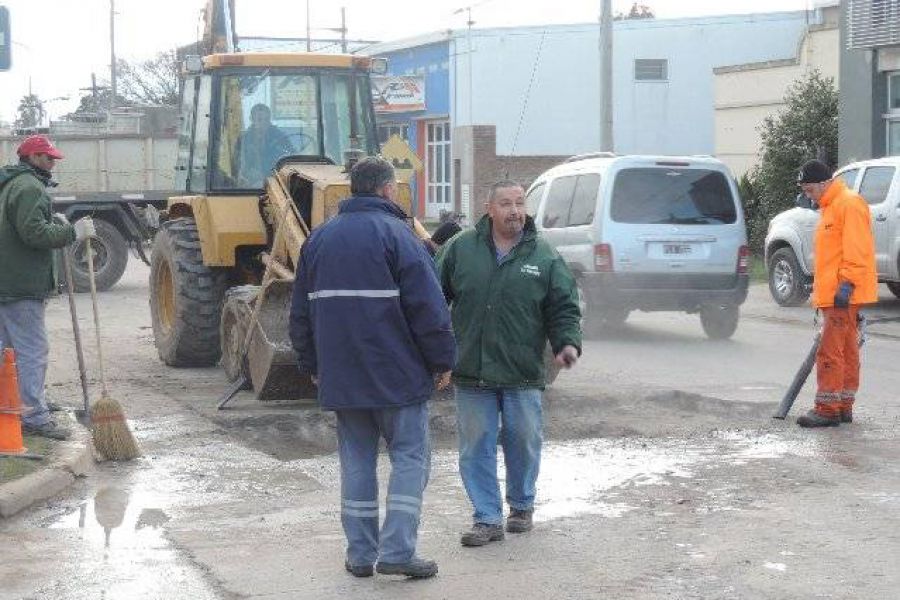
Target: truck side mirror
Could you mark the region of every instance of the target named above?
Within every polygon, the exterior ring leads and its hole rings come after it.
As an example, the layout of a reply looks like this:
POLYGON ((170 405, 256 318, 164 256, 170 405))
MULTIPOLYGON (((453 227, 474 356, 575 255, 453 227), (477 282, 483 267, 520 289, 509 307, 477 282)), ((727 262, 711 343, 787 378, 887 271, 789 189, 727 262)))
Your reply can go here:
POLYGON ((801 192, 796 196, 795 201, 795 205, 798 207, 812 210, 813 208, 811 200, 805 194, 801 192))

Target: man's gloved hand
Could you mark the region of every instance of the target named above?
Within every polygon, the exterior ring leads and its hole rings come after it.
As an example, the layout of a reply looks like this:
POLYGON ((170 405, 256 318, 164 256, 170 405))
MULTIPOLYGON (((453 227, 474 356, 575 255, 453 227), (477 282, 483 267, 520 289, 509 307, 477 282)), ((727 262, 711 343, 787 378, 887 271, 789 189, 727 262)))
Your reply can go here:
POLYGON ((55 224, 62 225, 70 225, 68 218, 62 213, 53 213, 52 219, 55 224))
POLYGON ((85 216, 75 222, 74 227, 77 241, 83 241, 96 236, 96 230, 93 221, 90 216, 85 216))
POLYGON ((842 282, 837 292, 834 297, 834 308, 848 308, 850 303, 850 299, 855 286, 849 282, 842 282))

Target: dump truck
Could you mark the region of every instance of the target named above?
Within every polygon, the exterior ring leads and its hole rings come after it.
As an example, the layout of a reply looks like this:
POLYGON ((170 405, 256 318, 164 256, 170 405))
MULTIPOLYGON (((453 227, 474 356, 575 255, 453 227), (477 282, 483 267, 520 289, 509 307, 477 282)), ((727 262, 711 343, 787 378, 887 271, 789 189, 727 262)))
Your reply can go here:
MULTIPOLYGON (((60 186, 50 189, 54 212, 63 213, 72 223, 85 216, 93 216, 98 236, 91 241, 98 290, 105 291, 117 283, 125 271, 129 257, 129 250, 149 265, 143 246, 155 235, 159 211, 165 208, 167 199, 172 193, 177 140, 174 134, 161 133, 142 133, 136 132, 52 133, 53 140, 66 157, 53 173, 60 186)), ((66 251, 71 255, 76 292, 88 291, 89 285, 85 243, 79 242, 67 247, 66 251)), ((0 137, 0 164, 16 163, 16 150, 24 135, 0 137)))
MULTIPOLYGON (((313 229, 337 213, 339 203, 350 195, 348 168, 359 158, 378 153, 369 73, 386 68, 378 59, 349 55, 298 53, 238 53, 226 42, 223 52, 185 59, 176 176, 179 195, 169 198, 151 253, 150 303, 155 344, 162 362, 175 367, 211 366, 220 361, 229 381, 248 381, 261 400, 307 398, 316 395, 310 379, 299 377, 287 327, 293 278, 302 244, 313 229)), ((212 50, 223 49, 221 40, 233 37, 226 1, 207 6, 207 30, 212 50)), ((412 198, 407 184, 400 184, 397 203, 409 213, 412 198)), ((428 235, 416 220, 411 221, 420 237, 428 235)))

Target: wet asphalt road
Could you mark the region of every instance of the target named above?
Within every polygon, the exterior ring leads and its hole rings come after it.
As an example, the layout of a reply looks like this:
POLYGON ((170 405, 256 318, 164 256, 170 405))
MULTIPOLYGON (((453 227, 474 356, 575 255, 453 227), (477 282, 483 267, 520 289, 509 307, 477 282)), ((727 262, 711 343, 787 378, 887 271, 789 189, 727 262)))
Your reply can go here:
MULTIPOLYGON (((460 548, 457 535, 467 524, 470 512, 454 466, 452 402, 434 402, 432 424, 438 441, 420 536, 420 553, 438 559, 442 573, 432 581, 412 582, 382 577, 357 581, 343 572, 336 461, 331 451, 331 420, 310 409, 265 407, 243 394, 229 413, 215 413, 213 406, 225 383, 219 370, 171 370, 154 359, 146 294, 146 268, 132 265, 123 283, 101 298, 113 392, 123 403, 146 456, 132 464, 104 465, 64 494, 0 524, 0 542, 9 550, 0 561, 0 598, 466 598, 471 597, 578 598, 893 598, 900 583, 900 472, 897 341, 882 335, 867 343, 857 423, 834 430, 810 432, 768 418, 809 344, 813 332, 800 311, 771 308, 764 289, 755 289, 735 339, 721 342, 706 341, 696 316, 635 313, 622 333, 586 343, 584 359, 548 392, 545 405, 548 437, 540 482, 536 531, 476 550, 460 548)), ((47 312, 53 343, 50 379, 55 398, 75 404, 78 390, 65 304, 54 301, 47 312)), ((89 325, 88 298, 79 298, 83 328, 89 325)), ((808 385, 798 402, 799 410, 810 405, 813 386, 808 385)), ((892 299, 877 309, 888 316, 900 313, 892 299)))

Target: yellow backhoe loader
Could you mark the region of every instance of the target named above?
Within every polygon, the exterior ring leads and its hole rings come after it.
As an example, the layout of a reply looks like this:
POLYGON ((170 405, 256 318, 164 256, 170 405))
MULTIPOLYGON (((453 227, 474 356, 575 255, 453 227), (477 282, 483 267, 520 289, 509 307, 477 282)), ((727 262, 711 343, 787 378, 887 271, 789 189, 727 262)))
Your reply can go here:
MULTIPOLYGON (((348 168, 355 160, 378 152, 369 76, 386 65, 377 59, 350 55, 234 53, 233 0, 208 3, 206 48, 214 52, 204 57, 188 57, 184 62, 177 181, 184 195, 171 198, 151 255, 150 300, 155 342, 160 358, 170 366, 210 366, 220 362, 236 389, 249 381, 260 400, 314 397, 312 383, 299 377, 287 327, 292 281, 303 241, 311 230, 336 214, 339 202, 349 196, 348 168)), ((401 184, 397 202, 410 214, 411 196, 408 185, 401 184)), ((410 224, 423 239, 428 234, 414 218, 410 224)))

